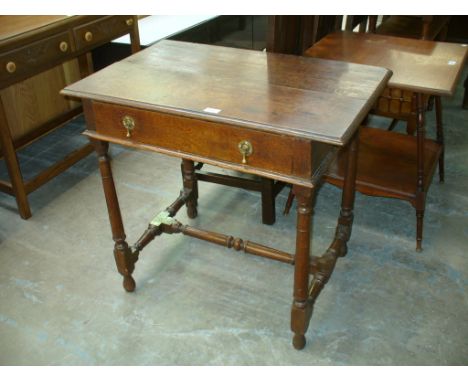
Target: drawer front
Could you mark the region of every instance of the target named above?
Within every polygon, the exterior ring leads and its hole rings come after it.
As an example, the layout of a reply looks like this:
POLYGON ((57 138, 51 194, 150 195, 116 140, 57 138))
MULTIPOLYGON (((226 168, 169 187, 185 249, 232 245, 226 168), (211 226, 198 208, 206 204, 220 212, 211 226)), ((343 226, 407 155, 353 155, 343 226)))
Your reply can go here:
POLYGON ((11 81, 16 78, 21 78, 26 76, 33 72, 41 70, 63 61, 72 54, 71 36, 67 31, 41 40, 11 51, 4 53, 0 55, 0 79, 2 83, 11 81))
POLYGON ((96 45, 108 42, 115 38, 128 33, 132 30, 134 21, 132 16, 108 16, 78 27, 74 29, 73 33, 74 33, 77 50, 87 50, 96 45))
POLYGON ((130 144, 145 144, 169 150, 175 152, 183 153, 238 165, 243 165, 266 171, 303 178, 310 178, 312 171, 312 143, 308 140, 285 136, 219 123, 156 112, 148 111, 102 103, 93 103, 96 132, 108 137, 126 140, 130 144), (245 164, 239 146, 240 142, 249 142, 253 151, 245 157, 245 164), (129 134, 123 122, 126 117, 130 117, 134 125, 129 134))

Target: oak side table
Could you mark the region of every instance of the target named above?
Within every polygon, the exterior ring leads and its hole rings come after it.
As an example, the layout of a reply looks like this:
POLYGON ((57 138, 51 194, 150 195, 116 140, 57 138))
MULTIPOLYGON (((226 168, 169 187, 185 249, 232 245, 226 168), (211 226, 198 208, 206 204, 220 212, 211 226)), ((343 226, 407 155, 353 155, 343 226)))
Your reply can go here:
MULTIPOLYGON (((440 179, 444 181, 444 150, 441 97, 453 95, 467 55, 467 47, 459 44, 402 38, 382 35, 347 32, 339 32, 328 35, 305 52, 305 56, 330 59, 389 68, 393 73, 387 87, 372 111, 379 115, 390 116, 406 114, 415 114, 416 128, 416 137, 368 127, 362 129, 356 186, 358 191, 366 195, 396 198, 409 201, 416 210, 417 223, 416 234, 416 250, 422 250, 423 219, 425 210, 425 199, 438 162, 440 179), (429 96, 435 96, 436 110, 437 140, 427 139, 424 124, 426 106, 424 101, 429 96)), ((325 177, 326 181, 339 187, 343 186, 346 158, 341 155, 334 163, 325 177)))
POLYGON ((386 85, 391 72, 386 69, 326 60, 172 41, 162 41, 145 50, 108 67, 64 89, 62 94, 82 98, 87 125, 86 133, 97 151, 114 242, 114 253, 118 271, 123 275, 123 287, 130 292, 135 289, 132 273, 141 251, 155 236, 178 233, 256 255, 294 265, 294 287, 291 320, 294 347, 301 350, 305 345, 305 337, 315 300, 331 275, 338 257, 345 255, 352 228, 357 140, 360 124, 386 85), (296 248, 295 255, 246 240, 185 225, 173 217, 185 203, 189 219, 197 216, 197 183, 194 161, 292 183, 298 199, 296 248), (172 204, 156 216, 133 246, 127 244, 107 150, 109 142, 182 158, 183 190, 172 204), (340 149, 348 157, 341 210, 335 235, 331 245, 322 257, 310 256, 310 226, 314 191, 327 167, 340 149))

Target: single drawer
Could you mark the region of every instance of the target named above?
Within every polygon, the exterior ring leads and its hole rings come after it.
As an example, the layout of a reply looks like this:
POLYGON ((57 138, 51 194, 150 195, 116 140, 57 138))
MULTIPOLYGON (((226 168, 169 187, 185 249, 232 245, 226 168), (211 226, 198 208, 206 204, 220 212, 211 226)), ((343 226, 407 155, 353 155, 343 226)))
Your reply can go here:
MULTIPOLYGON (((134 144, 144 144, 172 151, 176 154, 183 153, 232 164, 254 168, 284 175, 310 179, 314 168, 320 165, 321 160, 311 141, 227 124, 207 121, 169 114, 138 109, 104 103, 95 102, 93 106, 94 119, 97 133, 112 138, 116 138, 128 142, 130 146, 134 144), (250 147, 250 151, 243 155, 241 151, 250 147)), ((320 156, 326 154, 321 149, 320 156)))
POLYGON ((0 54, 0 81, 3 83, 24 78, 35 74, 39 71, 55 65, 62 62, 72 55, 71 36, 67 31, 41 40, 8 52, 0 54))
POLYGON ((77 50, 88 49, 93 46, 108 42, 115 38, 128 33, 132 30, 134 20, 132 16, 106 16, 84 25, 82 25, 74 29, 74 33, 77 50))

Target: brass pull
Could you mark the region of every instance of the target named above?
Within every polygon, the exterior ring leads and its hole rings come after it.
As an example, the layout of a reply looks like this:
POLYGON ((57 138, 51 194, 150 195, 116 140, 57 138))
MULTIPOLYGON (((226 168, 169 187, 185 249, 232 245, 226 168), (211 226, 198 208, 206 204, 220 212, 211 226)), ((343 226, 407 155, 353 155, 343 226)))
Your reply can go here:
POLYGON ((132 26, 134 21, 133 18, 130 18, 126 20, 126 25, 128 26, 132 26))
POLYGON ((247 157, 251 155, 253 152, 253 147, 251 143, 249 141, 245 140, 243 141, 241 141, 238 145, 239 150, 243 157, 242 162, 244 164, 248 163, 247 162, 247 157))
POLYGON ((92 32, 89 31, 85 33, 84 37, 87 42, 88 42, 92 41, 93 37, 93 36, 92 32))
POLYGON ((6 64, 6 70, 10 73, 14 73, 16 70, 16 66, 15 62, 11 61, 6 64))
POLYGON ((126 137, 129 138, 131 137, 131 133, 135 126, 135 122, 133 118, 129 116, 124 116, 122 119, 122 123, 124 127, 127 131, 126 137))
POLYGON ((60 41, 59 47, 60 51, 65 52, 68 50, 68 43, 64 41, 62 41, 61 43, 60 41))

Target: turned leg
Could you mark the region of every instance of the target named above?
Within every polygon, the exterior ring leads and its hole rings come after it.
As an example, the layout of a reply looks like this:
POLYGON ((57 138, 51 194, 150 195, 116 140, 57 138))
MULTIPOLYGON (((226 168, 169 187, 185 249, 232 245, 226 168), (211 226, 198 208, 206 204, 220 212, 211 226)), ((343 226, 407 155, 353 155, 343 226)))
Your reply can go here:
POLYGON ((422 251, 423 221, 425 208, 424 171, 424 144, 425 138, 424 119, 423 97, 419 92, 415 96, 415 102, 417 110, 417 183, 417 187, 415 199, 416 215, 417 219, 416 240, 416 251, 422 251))
POLYGON ((110 164, 110 160, 108 156, 108 143, 96 140, 90 140, 97 153, 99 161, 99 166, 102 179, 103 187, 107 205, 113 239, 115 243, 114 248, 114 255, 118 271, 123 277, 123 286, 126 291, 131 292, 135 290, 135 282, 132 276, 131 276, 135 266, 135 259, 130 248, 125 240, 126 236, 125 233, 118 200, 110 164))
POLYGON ((0 145, 8 172, 10 178, 13 195, 15 196, 18 209, 20 215, 23 219, 27 219, 31 217, 31 213, 26 191, 18 160, 7 120, 5 114, 2 101, 0 96, 0 145))
MULTIPOLYGON (((423 227, 424 214, 425 210, 423 206, 422 208, 416 209, 416 216, 417 220, 416 229, 416 241, 417 239, 416 249, 417 253, 422 251, 422 247, 423 227)), ((424 202, 420 202, 416 204, 420 204, 424 205, 424 202)))
POLYGON ((435 96, 436 116, 437 140, 437 141, 442 147, 439 159, 439 180, 442 184, 444 181, 444 158, 445 154, 444 139, 443 129, 442 112, 442 104, 440 96, 435 96))
POLYGON ((294 333, 293 340, 293 346, 299 350, 304 348, 306 342, 305 338, 305 334, 307 330, 312 312, 312 305, 308 298, 309 278, 310 244, 310 230, 312 209, 313 189, 299 186, 293 186, 294 192, 297 199, 297 223, 296 246, 294 276, 294 297, 291 314, 291 329, 294 333))
POLYGON ((272 225, 275 223, 275 205, 274 184, 275 186, 274 180, 262 177, 260 181, 261 181, 261 191, 262 213, 262 220, 263 224, 272 225))
POLYGON ((346 164, 344 183, 342 193, 342 199, 340 215, 336 232, 335 238, 341 241, 342 245, 338 255, 342 257, 346 255, 347 251, 347 243, 350 239, 354 216, 353 213, 355 197, 355 188, 357 168, 359 136, 359 132, 357 132, 348 146, 347 159, 347 166, 346 164))
POLYGON ((189 218, 196 218, 197 214, 198 185, 195 172, 194 162, 190 160, 183 159, 181 167, 182 173, 184 191, 190 192, 190 196, 186 203, 187 210, 187 214, 189 218))

